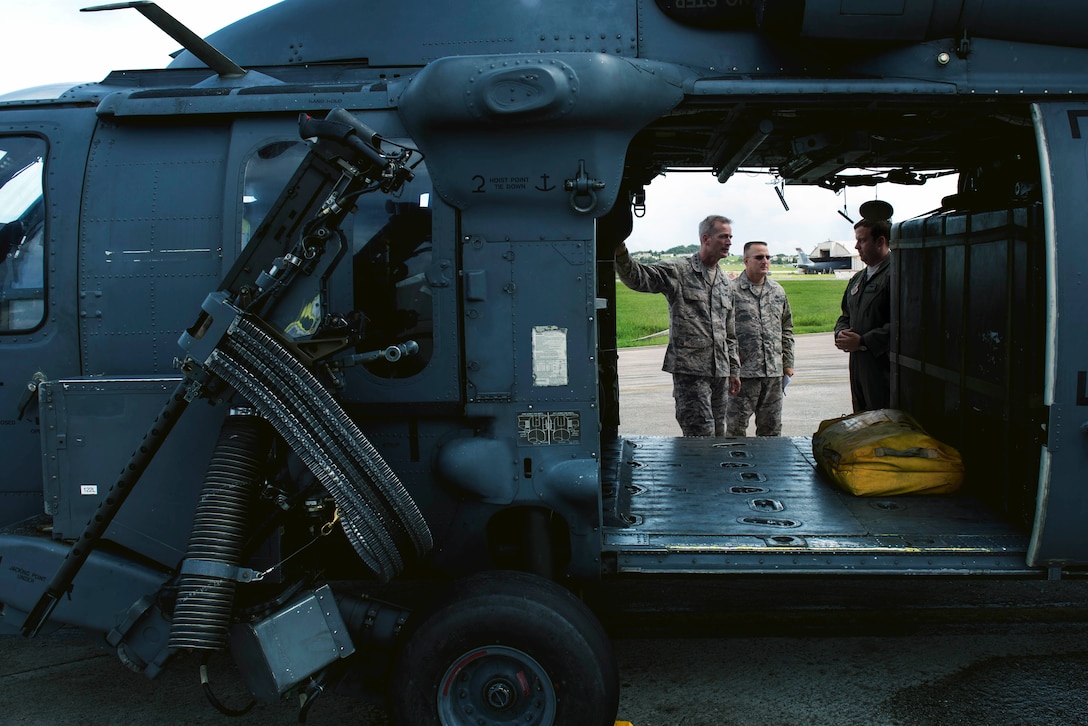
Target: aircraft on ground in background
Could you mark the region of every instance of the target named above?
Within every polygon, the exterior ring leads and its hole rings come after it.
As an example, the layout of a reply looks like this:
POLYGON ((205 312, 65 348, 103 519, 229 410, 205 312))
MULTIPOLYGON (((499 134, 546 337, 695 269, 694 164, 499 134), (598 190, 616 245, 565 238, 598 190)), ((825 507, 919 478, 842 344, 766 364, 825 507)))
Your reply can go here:
POLYGON ((844 258, 840 257, 826 260, 822 259, 814 261, 800 248, 796 248, 798 255, 798 262, 794 264, 806 274, 833 274, 834 271, 840 269, 851 269, 853 261, 849 258, 844 258))

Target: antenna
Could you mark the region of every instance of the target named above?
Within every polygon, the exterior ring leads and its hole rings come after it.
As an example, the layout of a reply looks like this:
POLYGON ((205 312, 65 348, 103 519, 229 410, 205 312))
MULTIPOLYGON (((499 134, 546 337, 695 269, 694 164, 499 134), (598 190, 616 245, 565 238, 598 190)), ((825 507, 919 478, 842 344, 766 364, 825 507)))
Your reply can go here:
POLYGON ((235 63, 156 4, 148 0, 134 0, 127 2, 83 8, 80 12, 94 12, 134 8, 170 36, 221 77, 229 78, 245 76, 248 71, 235 63))

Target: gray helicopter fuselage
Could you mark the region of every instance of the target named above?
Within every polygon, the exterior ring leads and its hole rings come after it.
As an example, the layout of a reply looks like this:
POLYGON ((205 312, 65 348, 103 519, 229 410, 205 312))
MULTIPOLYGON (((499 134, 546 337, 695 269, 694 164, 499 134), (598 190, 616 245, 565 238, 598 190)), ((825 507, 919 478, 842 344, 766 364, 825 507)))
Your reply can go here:
MULTIPOLYGON (((1088 337, 1081 309, 1088 250, 1079 240, 1088 185, 1088 8, 1067 2, 986 3, 920 0, 846 9, 840 2, 604 2, 360 3, 341 0, 287 0, 206 38, 242 72, 211 70, 195 45, 164 69, 120 71, 45 99, 0 98, 0 381, 1 511, 10 533, 0 535, 0 627, 18 628, 112 489, 171 391, 189 382, 188 406, 110 520, 55 619, 109 632, 122 612, 181 572, 197 513, 221 426, 243 409, 275 408, 276 436, 262 462, 259 511, 288 513, 260 537, 248 567, 276 566, 306 536, 349 511, 327 480, 321 412, 328 412, 328 438, 366 436, 430 531, 411 554, 393 531, 409 575, 446 577, 499 569, 525 570, 566 583, 630 573, 1080 575, 1088 563, 1085 416, 1088 404, 1088 337), (725 183, 737 170, 762 170, 785 184, 841 189, 959 174, 958 194, 938 201, 931 216, 896 223, 892 247, 892 401, 962 453, 968 471, 961 494, 876 507, 833 491, 815 470, 808 439, 631 439, 619 434, 614 249, 625 239, 654 179, 668 169, 701 170, 725 183), (318 395, 290 396, 271 376, 245 386, 214 358, 241 323, 227 325, 232 310, 279 342, 265 363, 311 374, 318 395), (300 114, 347 130, 316 142, 300 133, 300 114), (327 216, 321 246, 291 247, 327 216)), ((337 576, 371 576, 345 543, 328 537, 322 556, 337 576)))

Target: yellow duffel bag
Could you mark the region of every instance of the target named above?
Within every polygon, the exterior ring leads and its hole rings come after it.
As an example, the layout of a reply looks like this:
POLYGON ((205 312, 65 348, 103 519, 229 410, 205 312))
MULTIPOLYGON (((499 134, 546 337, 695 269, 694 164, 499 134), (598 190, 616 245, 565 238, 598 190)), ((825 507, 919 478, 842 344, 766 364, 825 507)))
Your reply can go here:
POLYGON ((933 438, 908 414, 894 409, 878 409, 822 421, 812 439, 813 454, 821 470, 843 489, 858 496, 883 496, 903 494, 941 494, 953 492, 961 486, 964 474, 962 458, 956 449, 933 438))

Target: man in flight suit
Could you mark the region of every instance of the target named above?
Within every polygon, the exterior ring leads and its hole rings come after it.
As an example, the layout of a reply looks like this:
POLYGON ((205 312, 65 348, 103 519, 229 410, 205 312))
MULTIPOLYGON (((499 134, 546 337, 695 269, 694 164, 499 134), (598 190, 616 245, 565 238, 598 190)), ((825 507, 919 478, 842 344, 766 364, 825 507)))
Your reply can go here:
MULTIPOLYGON (((889 352, 891 339, 889 261, 890 222, 887 218, 879 219, 864 218, 855 225, 856 248, 866 267, 853 276, 844 292, 841 305, 842 313, 835 325, 835 344, 838 349, 849 353, 850 386, 854 412, 890 407, 890 365, 889 352)), ((890 205, 885 204, 888 218, 891 212, 890 205)))
POLYGON ((688 258, 669 260, 650 265, 644 265, 630 258, 627 248, 622 243, 616 250, 616 270, 621 281, 632 290, 664 294, 669 302, 670 336, 662 370, 672 373, 676 418, 685 436, 724 436, 727 397, 739 391, 740 385, 732 291, 727 276, 720 271, 719 261, 728 255, 732 240, 731 219, 711 214, 699 224, 700 250, 688 258))

